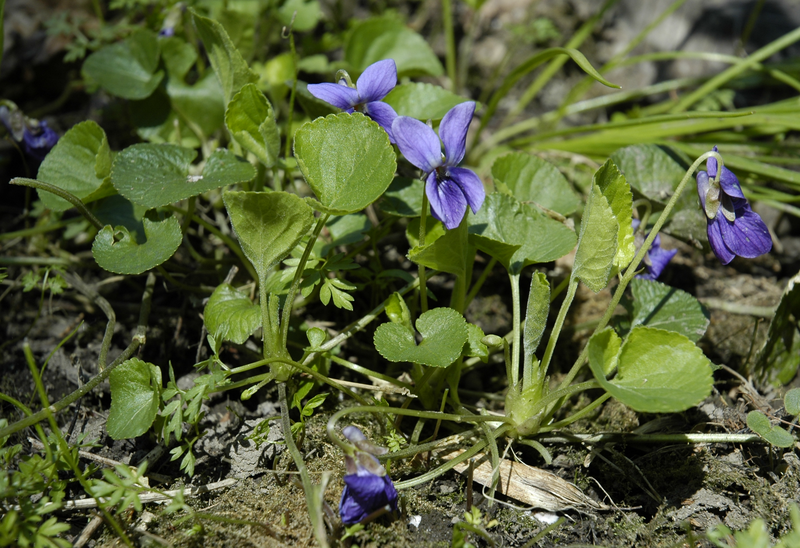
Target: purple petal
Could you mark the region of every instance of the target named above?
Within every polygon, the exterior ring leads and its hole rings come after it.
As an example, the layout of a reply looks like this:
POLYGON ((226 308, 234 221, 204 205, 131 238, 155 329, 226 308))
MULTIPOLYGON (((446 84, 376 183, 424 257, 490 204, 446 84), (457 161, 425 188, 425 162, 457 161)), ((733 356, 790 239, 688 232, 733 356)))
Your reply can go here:
POLYGON ((361 441, 366 440, 366 437, 360 429, 356 426, 348 425, 341 430, 346 439, 352 442, 361 441))
POLYGON ((391 506, 393 510, 397 510, 397 502, 398 494, 392 483, 390 478, 371 475, 346 475, 344 478, 345 484, 340 503, 339 511, 343 523, 347 525, 359 522, 375 511, 387 505, 391 506))
MULTIPOLYGON (((698 195, 700 199, 702 209, 705 211, 706 203, 706 196, 710 186, 709 179, 709 174, 704 171, 698 172, 696 177, 697 183, 697 189, 698 195)), ((711 159, 709 157, 709 162, 711 159)))
POLYGON ((474 213, 479 211, 485 198, 485 189, 481 180, 471 169, 452 167, 447 170, 447 176, 451 179, 458 185, 465 197, 467 202, 474 213))
POLYGON ((437 180, 437 172, 432 172, 428 177, 426 187, 426 193, 428 197, 433 215, 436 219, 441 221, 448 230, 451 230, 458 227, 466 212, 467 200, 461 188, 456 182, 449 178, 445 178, 441 180, 437 180))
POLYGON ((410 163, 427 173, 431 172, 443 164, 440 141, 433 130, 425 124, 415 119, 404 116, 397 116, 392 125, 392 134, 400 151, 410 163))
POLYGON ((712 220, 708 219, 707 233, 710 246, 712 250, 722 265, 726 265, 732 261, 735 256, 726 246, 721 234, 719 225, 723 222, 727 223, 723 216, 719 215, 712 220))
POLYGON ((743 193, 739 182, 736 176, 728 168, 723 166, 721 175, 720 176, 720 184, 722 191, 730 197, 733 198, 746 199, 743 193))
POLYGON ((397 85, 397 71, 395 62, 392 58, 387 60, 379 61, 367 67, 358 79, 356 85, 360 98, 360 102, 365 103, 381 100, 397 85))
POLYGON ((771 237, 765 224, 758 214, 753 211, 748 204, 736 210, 736 220, 732 223, 720 215, 719 224, 720 234, 727 248, 736 255, 747 258, 755 258, 770 251, 772 247, 771 237))
POLYGON ((382 102, 377 101, 368 103, 364 107, 364 113, 374 120, 376 122, 386 131, 390 138, 390 142, 394 144, 395 141, 392 130, 392 124, 397 115, 393 108, 389 105, 382 102))
POLYGON ((678 251, 677 249, 667 250, 662 249, 659 247, 653 246, 648 253, 650 264, 647 268, 647 278, 654 280, 658 278, 671 259, 676 255, 678 251))
POLYGON ((453 107, 443 118, 440 124, 439 133, 445 148, 446 166, 457 166, 464 157, 466 150, 466 141, 467 133, 475 108, 475 102, 466 102, 453 107))
POLYGON ((328 83, 323 83, 319 84, 309 84, 307 87, 308 91, 315 97, 324 101, 340 109, 348 109, 353 107, 359 103, 359 95, 357 91, 344 85, 328 83))
POLYGON ((37 160, 42 161, 48 153, 58 141, 59 136, 43 121, 38 123, 38 127, 34 126, 24 128, 22 146, 26 153, 37 160))

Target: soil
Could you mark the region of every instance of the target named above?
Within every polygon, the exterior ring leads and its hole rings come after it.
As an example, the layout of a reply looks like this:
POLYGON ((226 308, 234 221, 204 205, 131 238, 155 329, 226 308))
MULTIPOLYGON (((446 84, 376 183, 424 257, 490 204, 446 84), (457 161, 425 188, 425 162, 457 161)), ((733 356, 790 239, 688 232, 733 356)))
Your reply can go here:
MULTIPOLYGON (((790 530, 789 506, 800 501, 800 461, 796 446, 782 451, 763 444, 695 444, 642 445, 610 444, 560 444, 548 446, 555 459, 548 465, 529 447, 514 448, 520 460, 559 475, 611 509, 605 511, 567 510, 557 513, 566 520, 548 530, 551 515, 500 495, 492 502, 476 483, 470 496, 465 477, 452 471, 428 483, 402 491, 398 515, 376 519, 342 542, 362 547, 450 546, 454 528, 471 504, 481 511, 491 542, 498 546, 712 546, 702 534, 720 523, 741 530, 758 517, 765 520, 772 540, 790 530)), ((188 478, 167 455, 151 467, 151 484, 161 489, 201 486, 229 478, 238 480, 232 487, 186 499, 195 510, 224 520, 178 521, 151 504, 142 512, 119 515, 130 533, 141 546, 315 546, 304 497, 277 421, 272 421, 269 439, 258 447, 246 438, 263 419, 279 414, 276 389, 270 385, 245 402, 236 391, 216 393, 203 407, 205 436, 196 444, 196 474, 188 478)), ((43 382, 52 403, 97 375, 97 357, 106 323, 104 313, 75 290, 53 295, 22 291, 19 281, 30 267, 11 266, 2 298, 2 338, 0 391, 37 409, 38 398, 22 349, 28 343, 38 364, 47 363, 43 382), (76 334, 61 344, 78 327, 76 334)), ((702 299, 714 299, 738 306, 776 306, 788 279, 800 268, 800 222, 765 208, 760 211, 782 245, 771 255, 720 266, 713 256, 665 236, 661 246, 680 250, 661 280, 702 299)), ((612 400, 572 428, 575 433, 620 432, 748 432, 744 416, 757 404, 738 378, 725 370, 717 370, 712 396, 686 413, 666 416, 640 415, 612 400)), ((208 354, 202 320, 203 297, 175 292, 159 281, 140 359, 174 369, 179 385, 191 388, 195 362, 208 354)), ((2 242, 2 254, 68 256, 76 260, 70 268, 101 293, 116 311, 117 320, 109 362, 127 346, 136 327, 144 277, 118 279, 98 270, 81 239, 39 237, 2 242)), ((487 73, 512 39, 507 26, 521 14, 547 15, 563 34, 574 30, 591 12, 592 2, 543 2, 538 5, 490 0, 475 47, 477 67, 487 73)), ((81 434, 96 442, 87 451, 124 463, 136 463, 157 444, 149 434, 133 440, 112 440, 105 431, 111 394, 107 381, 57 417, 72 442, 81 434)), ((755 352, 765 340, 768 320, 711 307, 709 328, 699 344, 711 361, 748 376, 755 352)), ((307 422, 301 450, 313 479, 331 474, 324 498, 332 513, 332 539, 343 535, 336 515, 345 472, 341 453, 328 439, 324 427, 331 414, 350 402, 330 396, 307 422)), ((507 333, 511 318, 507 279, 498 267, 468 310, 468 318, 489 333, 507 333)), ((503 368, 492 361, 467 373, 461 384, 470 403, 492 410, 502 410, 503 368), (475 392, 495 394, 493 398, 470 396, 475 392)), ((629 21, 636 21, 635 2, 621 2, 583 52, 601 62, 626 40, 623 8, 630 9, 629 21)), ((596 294, 582 287, 568 319, 568 326, 579 326, 600 318, 611 296, 607 291, 596 294)), ((370 307, 377 296, 365 294, 353 315, 315 305, 299 312, 303 319, 342 327, 370 307)), ((19 229, 27 197, 23 190, 2 185, 2 232, 19 229)), ((591 331, 569 328, 553 362, 555 383, 574 360, 591 331)), ((343 351, 350 361, 374 367, 371 330, 350 339, 343 351)), ((417 458, 390 462, 390 473, 397 482, 415 477, 438 463, 417 458)), ((386 268, 409 268, 402 245, 388 240, 375 246, 386 268)), ((779 416, 784 390, 800 384, 797 380, 785 387, 755 383, 755 388, 772 407, 761 410, 779 416)), ((58 515, 72 527, 62 537, 75 540, 93 514, 83 510, 58 515)), ((60 50, 40 37, 41 63, 32 66, 29 86, 60 50)), ((570 76, 549 86, 530 110, 550 109, 570 76)), ((251 348, 230 346, 222 354, 231 366, 248 362, 251 348)), ((101 528, 87 546, 117 546, 113 531, 101 528)), ((381 426, 365 416, 357 420, 369 438, 380 443, 381 426)), ((445 278, 432 280, 433 291, 445 302, 450 289, 445 278)), ((561 263, 545 265, 557 284, 567 271, 561 263)), ((11 405, 1 403, 0 416, 15 421, 21 417, 11 405)), ((334 366, 331 376, 363 383, 363 379, 334 366)), ((3 166, 11 176, 25 175, 24 168, 13 161, 3 166)), ((55 121, 56 127, 67 127, 80 116, 73 113, 55 121)), ((664 75, 631 75, 633 86, 664 75)), ((19 34, 14 48, 22 48, 36 37, 19 34)), ((15 440, 33 453, 26 431, 15 440)), ((67 104, 85 113, 90 109, 85 100, 67 104)), ((20 58, 12 53, 11 71, 22 71, 20 58)), ((473 534, 470 541, 481 547, 491 543, 473 534)), ((650 49, 669 49, 676 45, 647 43, 650 49)), ((729 43, 711 32, 707 39, 729 43)), ((403 423, 408 435, 413 423, 403 423)), ((44 93, 43 102, 56 99, 44 93)))

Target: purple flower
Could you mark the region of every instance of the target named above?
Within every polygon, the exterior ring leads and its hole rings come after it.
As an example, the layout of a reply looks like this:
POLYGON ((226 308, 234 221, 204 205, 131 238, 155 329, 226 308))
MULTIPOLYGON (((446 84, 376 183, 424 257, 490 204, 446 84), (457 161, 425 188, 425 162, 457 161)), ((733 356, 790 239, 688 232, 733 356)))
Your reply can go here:
POLYGON ((377 447, 369 443, 361 431, 356 426, 348 426, 343 429, 344 436, 356 445, 354 456, 346 455, 345 460, 347 473, 344 478, 345 485, 340 502, 339 511, 343 524, 348 525, 361 522, 371 514, 387 506, 396 512, 398 494, 390 478, 386 475, 386 471, 374 455, 387 453, 386 449, 377 447))
POLYGON ((439 136, 427 125, 415 119, 404 116, 398 116, 393 123, 392 128, 398 147, 409 162, 425 172, 426 182, 426 193, 430 203, 433 216, 444 224, 447 229, 453 229, 459 226, 466 212, 467 204, 475 214, 482 206, 485 196, 485 192, 482 182, 474 172, 468 169, 456 167, 465 156, 467 131, 475 109, 475 102, 466 102, 453 107, 443 118, 439 127, 439 136), (444 156, 442 152, 442 143, 444 143, 444 156))
MULTIPOLYGON (((723 165, 718 184, 713 181, 717 174, 717 160, 711 156, 707 161, 707 172, 701 171, 697 174, 697 188, 701 203, 707 218, 707 231, 709 243, 714 253, 723 265, 730 263, 735 256, 754 258, 770 251, 772 247, 772 241, 767 227, 758 214, 753 211, 743 193, 737 177, 723 165)), ((713 151, 718 151, 715 145, 713 151)))
POLYGON ((386 59, 375 63, 366 68, 357 81, 355 88, 347 86, 348 79, 341 78, 337 84, 327 83, 308 85, 308 91, 314 96, 348 113, 358 111, 370 117, 382 127, 388 134, 391 142, 394 143, 392 124, 397 115, 391 106, 381 101, 397 84, 397 71, 395 61, 391 59, 386 59))
POLYGON ((0 120, 5 126, 13 140, 20 145, 23 151, 32 158, 41 162, 57 142, 60 137, 48 125, 45 121, 38 121, 27 117, 15 106, 11 109, 4 105, 0 109, 0 120))
MULTIPOLYGON (((667 250, 661 248, 660 235, 656 235, 652 244, 645 256, 642 262, 646 270, 641 274, 636 275, 636 278, 652 280, 656 280, 669 262, 677 253, 678 249, 667 250)), ((643 233, 637 231, 640 224, 640 220, 632 219, 632 226, 635 233, 635 243, 637 250, 644 244, 646 237, 643 233)))

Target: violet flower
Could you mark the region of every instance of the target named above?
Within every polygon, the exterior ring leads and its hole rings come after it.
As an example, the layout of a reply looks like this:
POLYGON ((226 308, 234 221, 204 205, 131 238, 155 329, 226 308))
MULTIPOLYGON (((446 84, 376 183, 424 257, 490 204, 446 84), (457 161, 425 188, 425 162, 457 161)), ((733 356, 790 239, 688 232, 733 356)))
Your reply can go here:
POLYGON ((386 59, 375 63, 366 68, 358 79, 354 88, 349 85, 349 76, 345 75, 335 84, 330 83, 312 84, 308 85, 308 91, 314 96, 348 113, 360 112, 368 116, 380 125, 388 134, 393 144, 392 122, 398 116, 391 106, 381 101, 397 84, 397 71, 395 61, 391 59, 386 59))
POLYGON ((426 182, 426 193, 430 203, 433 216, 444 224, 447 229, 453 229, 459 226, 466 212, 467 204, 475 214, 482 206, 485 196, 485 190, 481 181, 475 173, 469 169, 456 167, 465 156, 467 131, 475 109, 475 102, 466 102, 453 107, 443 118, 439 127, 439 136, 427 125, 413 118, 398 115, 393 124, 392 128, 399 149, 409 162, 425 172, 426 182), (444 156, 442 152, 442 142, 444 146, 444 156))
MULTIPOLYGON (((701 170, 696 176, 698 194, 707 219, 707 231, 709 243, 714 253, 723 265, 730 263, 735 256, 754 258, 770 251, 772 247, 772 241, 767 227, 758 214, 753 211, 743 193, 738 178, 723 165, 718 184, 713 181, 717 174, 717 160, 711 156, 707 161, 707 172, 701 170)), ((714 145, 713 152, 719 151, 714 145)))
POLYGON ((344 436, 355 445, 354 455, 345 455, 346 473, 344 477, 345 487, 343 491, 339 507, 339 511, 343 524, 348 525, 360 522, 375 512, 389 506, 392 511, 396 511, 398 494, 390 478, 386 475, 386 471, 374 455, 386 454, 387 450, 373 445, 367 441, 361 430, 354 426, 348 426, 343 429, 344 436))
MULTIPOLYGON (((636 278, 652 280, 656 280, 660 275, 669 262, 677 253, 678 249, 667 250, 661 248, 660 234, 657 234, 645 256, 641 264, 645 267, 645 271, 641 274, 637 274, 636 278)), ((635 245, 638 250, 644 243, 646 237, 643 233, 638 231, 640 223, 640 219, 632 219, 632 226, 635 233, 635 245)))
POLYGON ((0 109, 0 119, 8 131, 11 138, 19 145, 26 154, 37 161, 41 162, 58 141, 59 137, 57 133, 49 127, 45 121, 40 121, 26 117, 15 105, 13 109, 3 105, 0 109))

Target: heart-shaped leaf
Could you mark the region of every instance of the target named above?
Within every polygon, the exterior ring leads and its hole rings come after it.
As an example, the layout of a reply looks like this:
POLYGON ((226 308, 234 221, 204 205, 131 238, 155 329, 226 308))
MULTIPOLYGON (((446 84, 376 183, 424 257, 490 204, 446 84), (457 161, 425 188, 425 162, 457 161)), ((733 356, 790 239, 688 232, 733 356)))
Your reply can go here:
POLYGON ((632 321, 632 327, 639 325, 657 328, 680 333, 694 342, 698 341, 705 332, 710 320, 709 312, 693 297, 685 292, 655 281, 633 278, 630 285, 634 299, 632 321))
POLYGON ((224 149, 219 149, 213 153, 206 163, 201 176, 189 175, 190 165, 196 156, 196 151, 169 144, 157 144, 144 143, 130 146, 118 154, 114 162, 111 175, 112 184, 120 193, 131 201, 149 208, 161 207, 202 193, 217 188, 250 180, 255 176, 255 170, 251 164, 224 149))
POLYGON ((408 362, 437 367, 448 367, 461 355, 462 349, 468 337, 468 333, 466 321, 461 314, 451 308, 436 308, 421 315, 416 322, 416 328, 424 339, 418 346, 415 341, 415 334, 399 323, 384 323, 377 328, 374 337, 374 343, 377 350, 385 359, 395 362, 408 362))
POLYGON ((137 243, 135 237, 123 226, 116 227, 106 226, 98 232, 92 246, 92 253, 98 265, 110 272, 132 275, 140 274, 163 263, 173 255, 182 241, 182 234, 179 223, 173 215, 160 221, 153 221, 145 217, 143 220, 144 230, 147 240, 141 244, 137 243))
POLYGON ((432 269, 460 276, 465 276, 467 269, 467 260, 468 246, 466 225, 462 223, 458 228, 447 231, 430 244, 431 238, 426 238, 426 246, 416 246, 409 251, 408 258, 416 263, 432 269))
POLYGON ((491 171, 496 187, 502 192, 512 195, 522 202, 533 202, 538 205, 566 216, 574 213, 577 209, 580 201, 567 180, 556 167, 544 160, 526 153, 514 152, 500 157, 493 163, 491 171))
MULTIPOLYGON (((67 191, 86 202, 101 186, 110 173, 111 161, 111 153, 106 135, 102 128, 93 121, 85 121, 74 126, 63 135, 46 157, 40 166, 37 177, 41 181, 52 184, 67 191)), ((70 203, 46 191, 40 190, 39 196, 45 206, 53 211, 64 211, 72 207, 70 203)))
POLYGON ((398 115, 412 117, 422 121, 431 120, 441 120, 447 112, 455 106, 468 100, 439 86, 427 83, 408 83, 397 86, 382 100, 392 106, 398 115))
POLYGON ((132 357, 118 366, 109 374, 109 379, 111 394, 111 406, 106 426, 109 435, 115 440, 134 438, 144 434, 149 429, 156 417, 159 407, 162 379, 160 370, 157 366, 132 357))
POLYGON ((755 410, 747 413, 746 421, 749 428, 763 438, 772 445, 777 447, 784 448, 792 447, 795 443, 795 438, 788 432, 779 426, 773 426, 767 416, 760 411, 755 410))
POLYGON ((160 49, 158 38, 152 31, 145 29, 138 29, 121 42, 105 46, 88 56, 83 65, 82 72, 85 78, 96 83, 113 95, 126 99, 142 99, 149 96, 159 85, 164 75, 162 70, 157 71, 160 49))
POLYGON ((595 377, 604 389, 627 406, 639 412, 660 413, 679 412, 694 406, 704 399, 711 392, 712 382, 710 362, 696 345, 686 337, 674 332, 640 326, 633 329, 619 352, 614 352, 620 338, 609 328, 593 336, 589 343, 589 363, 595 377), (616 359, 617 376, 611 381, 606 379, 606 371, 612 369, 616 359))
POLYGON ((619 225, 607 200, 598 187, 593 185, 586 204, 581 222, 580 233, 571 277, 581 280, 593 291, 597 293, 606 287, 617 251, 619 225))
POLYGON ((307 233, 314 220, 313 210, 298 196, 284 192, 225 192, 223 199, 234 229, 244 252, 253 265, 259 277, 259 282, 264 283, 272 267, 286 257, 307 233))
POLYGON ((233 43, 223 25, 217 21, 198 15, 194 10, 190 9, 195 27, 208 54, 209 60, 222 86, 225 104, 229 103, 233 96, 247 83, 254 83, 258 81, 258 76, 250 69, 233 43))
POLYGON ((487 196, 481 210, 476 214, 469 217, 469 240, 472 245, 494 257, 512 274, 518 274, 526 265, 552 261, 569 253, 575 246, 576 237, 574 232, 561 223, 540 213, 529 206, 519 203, 513 196, 496 192, 487 196))
POLYGON ((316 195, 318 200, 309 200, 312 207, 326 213, 341 215, 360 211, 379 198, 385 191, 393 179, 396 167, 396 156, 385 131, 376 123, 360 113, 341 113, 316 120, 301 127, 295 134, 294 153, 304 177, 316 195))
POLYGON ((359 72, 376 62, 385 59, 394 59, 397 67, 398 77, 419 75, 440 76, 444 71, 438 58, 424 38, 400 21, 390 17, 369 18, 356 24, 350 33, 345 45, 345 61, 359 72))
POLYGON ((280 152, 280 135, 271 104, 255 84, 246 84, 232 99, 225 114, 225 122, 234 139, 245 149, 254 154, 268 169, 274 165, 280 152))
POLYGON ((258 306, 251 302, 247 295, 237 290, 228 284, 221 284, 214 291, 204 309, 204 322, 208 331, 216 341, 229 341, 239 344, 244 344, 249 337, 261 326, 261 310, 258 306))

